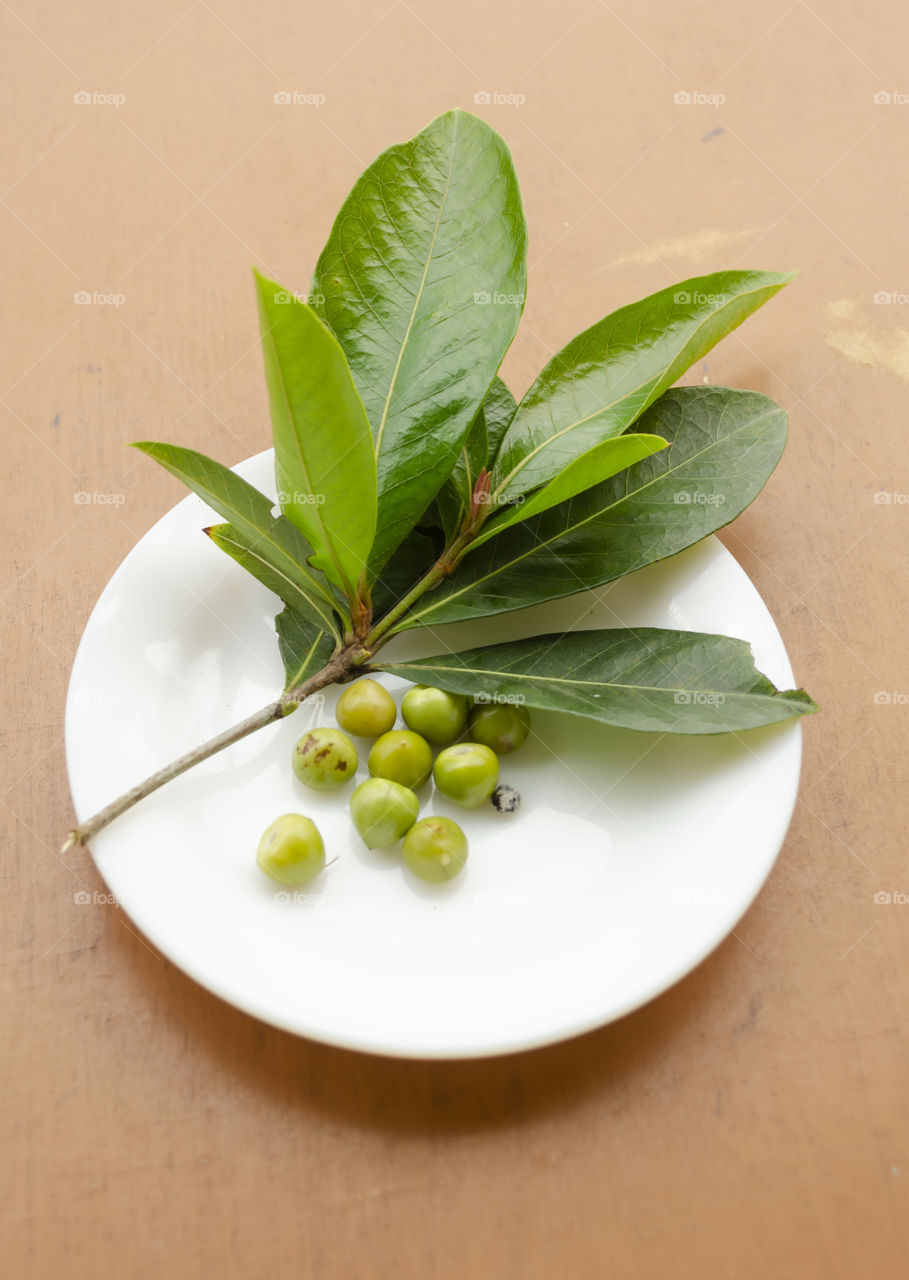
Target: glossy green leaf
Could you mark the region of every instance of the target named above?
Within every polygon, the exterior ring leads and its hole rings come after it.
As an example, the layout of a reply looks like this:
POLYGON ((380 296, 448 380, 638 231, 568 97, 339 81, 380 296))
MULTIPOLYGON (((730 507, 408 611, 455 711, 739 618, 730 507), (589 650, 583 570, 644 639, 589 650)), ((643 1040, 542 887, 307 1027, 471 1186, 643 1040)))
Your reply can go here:
POLYGON ((495 461, 503 438, 514 416, 517 406, 515 399, 507 385, 497 376, 491 384, 483 406, 487 430, 488 446, 488 463, 495 461))
POLYGON ((212 541, 243 568, 281 599, 287 608, 274 620, 286 676, 285 689, 290 688, 329 660, 340 645, 340 637, 335 626, 329 629, 324 618, 313 612, 310 599, 262 554, 261 539, 247 537, 229 524, 222 524, 205 530, 212 541))
POLYGON ((327 583, 321 574, 309 568, 307 561, 313 551, 296 527, 283 516, 275 516, 271 500, 228 468, 196 451, 167 443, 139 442, 133 446, 151 457, 189 487, 220 515, 242 536, 257 547, 259 556, 281 580, 294 585, 327 630, 335 627, 332 609, 336 606, 327 583))
POLYGON ((786 412, 759 393, 710 386, 670 390, 638 420, 634 432, 652 433, 668 440, 670 446, 609 480, 538 516, 515 526, 465 558, 451 579, 421 602, 400 626, 436 625, 516 609, 601 585, 676 553, 729 523, 757 496, 778 461, 786 441, 786 412))
POLYGON ((263 348, 275 447, 276 478, 281 509, 314 546, 314 563, 352 599, 372 547, 376 526, 377 494, 372 439, 366 413, 339 342, 311 307, 255 272, 263 348))
POLYGON ((470 509, 473 492, 477 479, 488 460, 488 438, 484 408, 481 406, 461 447, 451 474, 445 482, 436 497, 436 506, 447 541, 451 540, 470 509))
POLYGON ((516 408, 515 400, 505 383, 497 376, 492 383, 463 444, 451 474, 437 495, 435 509, 448 542, 452 539, 463 519, 469 511, 474 487, 481 470, 489 467, 516 408))
POLYGON ((816 705, 803 690, 781 692, 755 668, 749 644, 741 640, 723 636, 647 627, 628 629, 593 630, 542 636, 406 662, 378 662, 377 666, 407 679, 467 695, 485 694, 531 706, 567 713, 630 729, 685 734, 715 733, 754 728, 816 711, 816 705))
POLYGON ((292 689, 325 666, 335 652, 335 645, 332 637, 322 629, 313 617, 288 605, 273 619, 278 638, 278 644, 285 672, 285 691, 292 689))
POLYGON ((436 560, 443 549, 444 541, 441 528, 423 529, 418 527, 411 531, 392 555, 373 583, 372 598, 374 617, 379 619, 416 585, 436 560))
POLYGON ((530 494, 524 502, 524 494, 512 505, 497 515, 485 526, 470 548, 472 552, 493 537, 518 523, 532 518, 628 468, 637 462, 667 447, 667 442, 661 437, 640 432, 632 432, 625 435, 604 441, 570 464, 548 484, 530 494))
POLYGON ((387 149, 360 177, 341 209, 316 269, 311 291, 320 312, 343 346, 373 431, 378 470, 379 522, 369 570, 377 572, 419 519, 452 470, 462 444, 516 330, 526 290, 526 228, 510 152, 496 132, 471 114, 456 109, 439 117, 412 140, 387 149))
POLYGON ((283 568, 274 564, 271 559, 261 537, 251 537, 229 524, 222 524, 207 528, 205 532, 215 544, 288 605, 304 616, 311 612, 322 629, 333 634, 336 641, 340 644, 340 634, 330 614, 326 617, 324 613, 314 613, 312 598, 299 587, 298 583, 284 572, 283 568))
POLYGON ((502 442, 492 480, 492 491, 495 501, 512 499, 550 481, 569 464, 604 439, 621 434, 697 360, 793 278, 794 273, 727 271, 680 282, 615 312, 577 336, 548 363, 521 402, 502 442))

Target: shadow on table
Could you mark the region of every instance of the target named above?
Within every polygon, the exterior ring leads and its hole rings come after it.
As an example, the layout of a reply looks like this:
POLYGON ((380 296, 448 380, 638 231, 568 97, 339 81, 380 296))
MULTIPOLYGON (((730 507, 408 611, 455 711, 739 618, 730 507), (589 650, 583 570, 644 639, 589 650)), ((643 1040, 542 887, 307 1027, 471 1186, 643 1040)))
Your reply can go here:
POLYGON ((223 1003, 166 963, 149 963, 144 972, 152 1004, 170 1006, 186 1032, 188 1051, 208 1056, 214 1067, 230 1073, 290 1115, 315 1113, 388 1134, 458 1133, 516 1127, 547 1115, 568 1112, 598 1094, 606 1107, 618 1111, 629 1103, 626 1086, 632 1076, 634 1090, 670 1089, 675 1075, 670 1064, 723 984, 725 968, 740 964, 739 943, 730 937, 692 974, 645 1007, 608 1026, 558 1045, 491 1059, 459 1061, 414 1061, 385 1058, 321 1045, 265 1025, 223 1003))

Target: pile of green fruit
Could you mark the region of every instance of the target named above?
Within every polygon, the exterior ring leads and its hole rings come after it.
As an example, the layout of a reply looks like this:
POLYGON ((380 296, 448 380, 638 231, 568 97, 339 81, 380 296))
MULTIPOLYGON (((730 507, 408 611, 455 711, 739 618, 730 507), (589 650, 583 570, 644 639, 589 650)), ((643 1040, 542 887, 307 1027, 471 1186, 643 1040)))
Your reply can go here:
MULTIPOLYGON (((476 809, 500 792, 506 793, 499 807, 504 812, 516 809, 516 792, 499 786, 499 757, 517 750, 529 736, 530 718, 525 706, 502 702, 472 703, 468 697, 421 685, 411 688, 402 699, 401 712, 407 729, 394 730, 398 710, 391 694, 374 680, 365 677, 348 686, 337 702, 336 715, 339 728, 314 728, 301 735, 292 752, 294 774, 306 786, 317 791, 336 791, 352 781, 360 761, 352 737, 375 739, 367 757, 370 776, 352 791, 349 807, 354 826, 368 848, 385 848, 402 839, 403 862, 421 879, 437 883, 450 880, 462 870, 468 857, 468 841, 460 825, 443 815, 418 819, 419 801, 416 793, 432 776, 438 792, 466 809, 476 809)), ((285 885, 299 886, 312 880, 325 866, 325 845, 316 824, 303 814, 289 813, 277 818, 262 835, 257 854, 258 865, 267 875, 285 885)))

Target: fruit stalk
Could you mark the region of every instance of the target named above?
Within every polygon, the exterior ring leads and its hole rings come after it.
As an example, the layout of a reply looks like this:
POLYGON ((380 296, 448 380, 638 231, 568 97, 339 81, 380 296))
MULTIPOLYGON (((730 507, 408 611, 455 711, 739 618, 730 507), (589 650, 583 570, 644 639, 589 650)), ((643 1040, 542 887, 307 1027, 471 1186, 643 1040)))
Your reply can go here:
POLYGON ((150 794, 191 768, 262 728, 289 715, 310 696, 330 684, 346 680, 359 671, 362 660, 361 650, 350 647, 338 654, 323 668, 308 679, 242 721, 181 756, 120 796, 70 832, 60 852, 85 844, 112 821, 150 794))
MULTIPOLYGON (((150 794, 191 768, 262 728, 291 714, 309 696, 333 683, 342 683, 369 670, 367 663, 370 657, 390 639, 394 625, 418 599, 451 572, 470 539, 468 535, 456 540, 418 584, 361 640, 355 637, 318 672, 244 720, 183 755, 147 778, 70 831, 61 852, 84 845, 112 821, 150 794)), ((359 618, 359 631, 368 623, 368 613, 359 618)))

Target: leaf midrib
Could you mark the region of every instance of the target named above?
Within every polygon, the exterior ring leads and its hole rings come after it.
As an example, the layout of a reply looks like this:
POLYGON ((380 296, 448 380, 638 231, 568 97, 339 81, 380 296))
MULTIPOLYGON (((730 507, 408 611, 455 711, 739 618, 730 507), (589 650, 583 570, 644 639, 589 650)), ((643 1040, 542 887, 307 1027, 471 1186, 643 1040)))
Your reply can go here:
MULTIPOLYGON (((273 357, 283 400, 291 430, 295 451, 301 467, 305 482, 315 498, 316 494, 309 468, 302 451, 302 444, 297 431, 295 419, 291 407, 282 365, 273 334, 273 324, 269 324, 267 334, 273 357)), ((320 513, 320 503, 313 503, 314 519, 322 535, 322 541, 337 571, 348 597, 353 597, 353 589, 339 558, 332 539, 320 513)))
POLYGON ((375 449, 375 456, 378 460, 390 407, 404 355, 415 320, 417 311, 423 295, 439 232, 442 218, 449 193, 459 130, 459 119, 456 114, 453 119, 453 131, 451 139, 451 152, 448 172, 420 283, 415 295, 414 302, 408 324, 401 342, 376 434, 375 449))
POLYGON ((293 674, 292 679, 287 680, 285 687, 292 688, 301 681, 306 672, 309 668, 314 654, 325 632, 319 632, 305 657, 293 674))
MULTIPOLYGON (((230 542, 244 553, 265 566, 273 573, 292 587, 304 598, 325 623, 330 634, 334 637, 336 641, 340 641, 340 636, 331 616, 325 612, 318 601, 311 598, 296 581, 285 572, 251 546, 244 546, 241 542, 220 531, 219 536, 224 542, 230 542)), ((290 602, 284 600, 285 606, 290 602)))
POLYGON ((713 689, 700 686, 695 688, 655 685, 638 685, 609 681, 582 680, 570 678, 499 671, 492 671, 488 668, 452 667, 437 664, 412 662, 400 664, 387 664, 391 670, 410 670, 436 672, 453 671, 466 674, 515 680, 541 681, 550 684, 565 684, 575 686, 590 686, 603 689, 617 689, 635 692, 668 693, 712 693, 721 694, 725 697, 735 696, 752 698, 777 696, 765 693, 746 690, 713 689))

